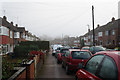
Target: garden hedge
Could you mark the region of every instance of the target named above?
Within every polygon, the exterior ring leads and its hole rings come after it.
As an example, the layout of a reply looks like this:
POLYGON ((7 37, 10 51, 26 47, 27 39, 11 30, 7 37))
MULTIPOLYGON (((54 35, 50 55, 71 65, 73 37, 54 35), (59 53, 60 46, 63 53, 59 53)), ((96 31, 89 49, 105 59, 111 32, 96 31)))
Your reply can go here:
POLYGON ((28 41, 24 42, 21 42, 18 47, 17 45, 14 50, 14 55, 17 57, 27 57, 30 51, 34 51, 43 50, 49 50, 49 41, 28 41))

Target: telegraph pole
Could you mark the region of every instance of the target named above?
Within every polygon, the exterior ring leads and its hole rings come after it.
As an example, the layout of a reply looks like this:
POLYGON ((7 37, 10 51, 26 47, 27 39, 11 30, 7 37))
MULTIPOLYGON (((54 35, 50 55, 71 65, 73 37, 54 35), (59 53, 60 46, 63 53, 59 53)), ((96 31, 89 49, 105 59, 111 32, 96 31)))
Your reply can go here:
POLYGON ((95 38, 94 25, 94 6, 92 4, 92 17, 93 29, 93 46, 95 46, 95 38))

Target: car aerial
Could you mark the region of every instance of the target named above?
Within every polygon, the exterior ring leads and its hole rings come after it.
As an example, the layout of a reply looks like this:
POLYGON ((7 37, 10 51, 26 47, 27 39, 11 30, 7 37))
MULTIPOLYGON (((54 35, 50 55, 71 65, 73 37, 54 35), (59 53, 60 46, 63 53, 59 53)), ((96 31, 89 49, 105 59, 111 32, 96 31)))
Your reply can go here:
POLYGON ((75 80, 85 79, 86 80, 120 80, 120 51, 101 51, 103 52, 99 52, 93 55, 86 63, 82 64, 80 62, 79 67, 79 69, 76 74, 75 76, 75 80))
POLYGON ((63 55, 67 52, 66 51, 70 50, 67 48, 61 48, 59 53, 57 55, 57 62, 58 64, 61 63, 62 59, 63 56, 61 55, 63 55))
POLYGON ((89 51, 93 54, 97 53, 95 52, 106 51, 106 50, 104 47, 100 46, 93 46, 91 47, 90 47, 89 51))
POLYGON ((71 73, 69 72, 74 72, 78 70, 78 66, 77 68, 79 62, 80 63, 85 63, 92 55, 92 53, 91 52, 87 50, 73 49, 68 49, 70 50, 66 52, 64 56, 66 56, 62 58, 62 67, 66 69, 66 73, 69 74, 71 73))
POLYGON ((90 47, 86 46, 84 48, 83 46, 81 50, 89 50, 90 47))

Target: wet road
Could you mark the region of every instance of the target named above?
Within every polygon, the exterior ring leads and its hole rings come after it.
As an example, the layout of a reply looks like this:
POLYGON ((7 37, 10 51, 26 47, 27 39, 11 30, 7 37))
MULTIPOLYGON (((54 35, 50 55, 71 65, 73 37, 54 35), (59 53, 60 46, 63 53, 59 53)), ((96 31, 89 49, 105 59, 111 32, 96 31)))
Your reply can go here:
POLYGON ((61 78, 66 79, 72 79, 73 80, 74 78, 74 74, 67 75, 65 72, 65 69, 62 68, 61 64, 57 64, 56 59, 55 57, 50 54, 49 54, 45 62, 45 64, 40 68, 42 69, 38 69, 37 74, 37 78, 36 76, 37 80, 39 78, 51 78, 58 79, 56 78, 61 79, 59 78, 63 79, 61 78))

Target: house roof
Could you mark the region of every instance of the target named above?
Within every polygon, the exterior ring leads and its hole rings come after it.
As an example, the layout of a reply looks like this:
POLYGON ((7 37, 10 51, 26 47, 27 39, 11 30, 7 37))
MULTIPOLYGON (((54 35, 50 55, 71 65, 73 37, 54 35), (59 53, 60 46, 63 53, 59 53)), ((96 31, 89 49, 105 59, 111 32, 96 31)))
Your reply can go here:
POLYGON ((18 31, 20 32, 24 32, 25 31, 25 27, 17 27, 18 31))

